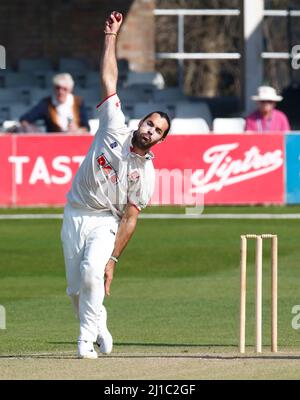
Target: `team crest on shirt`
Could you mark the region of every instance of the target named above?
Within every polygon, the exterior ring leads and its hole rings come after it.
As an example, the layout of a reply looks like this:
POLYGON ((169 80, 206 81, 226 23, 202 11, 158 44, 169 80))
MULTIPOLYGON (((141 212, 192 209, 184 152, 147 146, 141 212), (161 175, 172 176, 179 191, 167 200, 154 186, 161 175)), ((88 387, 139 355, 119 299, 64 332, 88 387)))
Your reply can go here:
POLYGON ((96 160, 99 167, 99 169, 101 169, 108 180, 110 180, 113 184, 117 184, 118 180, 118 176, 116 171, 112 166, 111 164, 107 159, 103 152, 102 154, 97 157, 96 160))
POLYGON ((135 170, 129 174, 129 180, 133 182, 137 182, 139 180, 140 176, 137 170, 135 170))
POLYGON ((111 149, 113 149, 118 146, 118 144, 116 141, 111 143, 110 144, 111 149))

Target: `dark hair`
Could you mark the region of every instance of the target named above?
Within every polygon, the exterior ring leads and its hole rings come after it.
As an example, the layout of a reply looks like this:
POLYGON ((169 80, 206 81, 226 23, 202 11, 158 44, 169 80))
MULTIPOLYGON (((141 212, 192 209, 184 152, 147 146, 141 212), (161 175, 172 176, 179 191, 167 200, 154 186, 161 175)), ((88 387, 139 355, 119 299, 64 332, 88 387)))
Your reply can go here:
POLYGON ((171 122, 169 117, 167 113, 160 111, 154 111, 150 113, 143 118, 142 121, 143 122, 153 114, 159 114, 161 118, 163 118, 167 121, 168 125, 168 127, 165 131, 163 135, 163 138, 165 138, 169 132, 171 126, 171 122))

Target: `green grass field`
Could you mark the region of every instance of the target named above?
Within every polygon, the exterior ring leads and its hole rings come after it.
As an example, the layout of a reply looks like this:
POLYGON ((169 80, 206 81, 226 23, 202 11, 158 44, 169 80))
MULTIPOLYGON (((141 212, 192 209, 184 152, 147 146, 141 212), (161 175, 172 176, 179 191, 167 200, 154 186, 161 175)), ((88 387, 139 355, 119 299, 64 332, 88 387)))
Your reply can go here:
MULTIPOLYGON (((132 355, 141 356, 190 356, 194 363, 193 356, 218 357, 232 357, 240 362, 238 350, 239 294, 239 238, 242 233, 277 233, 279 237, 279 309, 278 320, 279 354, 285 362, 296 361, 287 377, 294 378, 300 377, 300 340, 300 330, 292 329, 292 306, 300 304, 299 235, 300 220, 160 220, 139 220, 137 230, 118 264, 111 290, 111 295, 105 302, 109 314, 108 326, 114 338, 115 345, 113 355, 105 358, 105 363, 114 361, 123 371, 113 377, 124 377, 124 372, 123 357, 132 355)), ((37 357, 37 362, 48 354, 50 358, 57 356, 75 361, 78 324, 73 315, 65 290, 66 286, 60 236, 61 220, 0 220, 0 304, 6 308, 6 330, 0 330, 0 378, 17 376, 6 366, 6 374, 1 366, 13 357, 37 357)), ((256 368, 230 374, 226 361, 223 369, 216 373, 209 366, 205 374, 200 365, 194 370, 192 366, 190 378, 256 378, 263 377, 279 379, 287 375, 287 368, 281 368, 269 373, 261 366, 261 375, 255 374, 256 368)), ((247 352, 251 363, 256 357, 253 348, 254 338, 254 242, 249 253, 247 315, 247 352)), ((264 280, 263 341, 265 354, 273 360, 269 348, 270 338, 270 252, 267 245, 264 254, 264 280)), ((253 208, 241 207, 219 208, 215 207, 205 210, 209 212, 299 212, 299 207, 253 208)), ((181 366, 177 374, 160 376, 170 378, 187 378, 181 366)), ((40 212, 45 210, 1 210, 0 214, 19 212, 40 212)), ((61 209, 51 210, 45 212, 61 212, 61 209)), ((27 376, 40 377, 33 373, 27 376)), ((139 379, 145 375, 136 375, 139 379)))

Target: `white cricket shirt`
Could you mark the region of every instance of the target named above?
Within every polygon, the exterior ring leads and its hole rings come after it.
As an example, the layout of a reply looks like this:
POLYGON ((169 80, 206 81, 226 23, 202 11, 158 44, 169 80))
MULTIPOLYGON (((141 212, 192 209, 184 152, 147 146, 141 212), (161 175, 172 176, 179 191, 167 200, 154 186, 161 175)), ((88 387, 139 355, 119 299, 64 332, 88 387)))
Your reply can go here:
POLYGON ((152 161, 154 155, 149 151, 144 157, 132 152, 132 142, 133 131, 128 128, 125 122, 125 117, 121 109, 121 103, 116 93, 107 99, 98 106, 100 124, 91 146, 73 181, 72 186, 67 196, 69 203, 72 207, 98 211, 110 211, 116 216, 121 218, 127 203, 131 203, 140 210, 146 207, 153 194, 155 181, 155 173, 152 161))

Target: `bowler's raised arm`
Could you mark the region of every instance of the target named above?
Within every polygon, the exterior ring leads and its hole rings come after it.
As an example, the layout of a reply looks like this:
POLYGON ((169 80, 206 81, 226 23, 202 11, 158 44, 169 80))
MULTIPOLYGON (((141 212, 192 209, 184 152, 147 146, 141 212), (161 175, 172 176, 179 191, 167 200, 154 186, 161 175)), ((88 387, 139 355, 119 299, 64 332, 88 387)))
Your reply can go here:
POLYGON ((100 68, 100 74, 102 86, 102 94, 104 99, 116 93, 118 76, 118 71, 116 55, 116 42, 117 36, 123 20, 122 14, 116 12, 112 12, 108 19, 106 20, 104 32, 105 36, 104 43, 102 58, 100 68))

